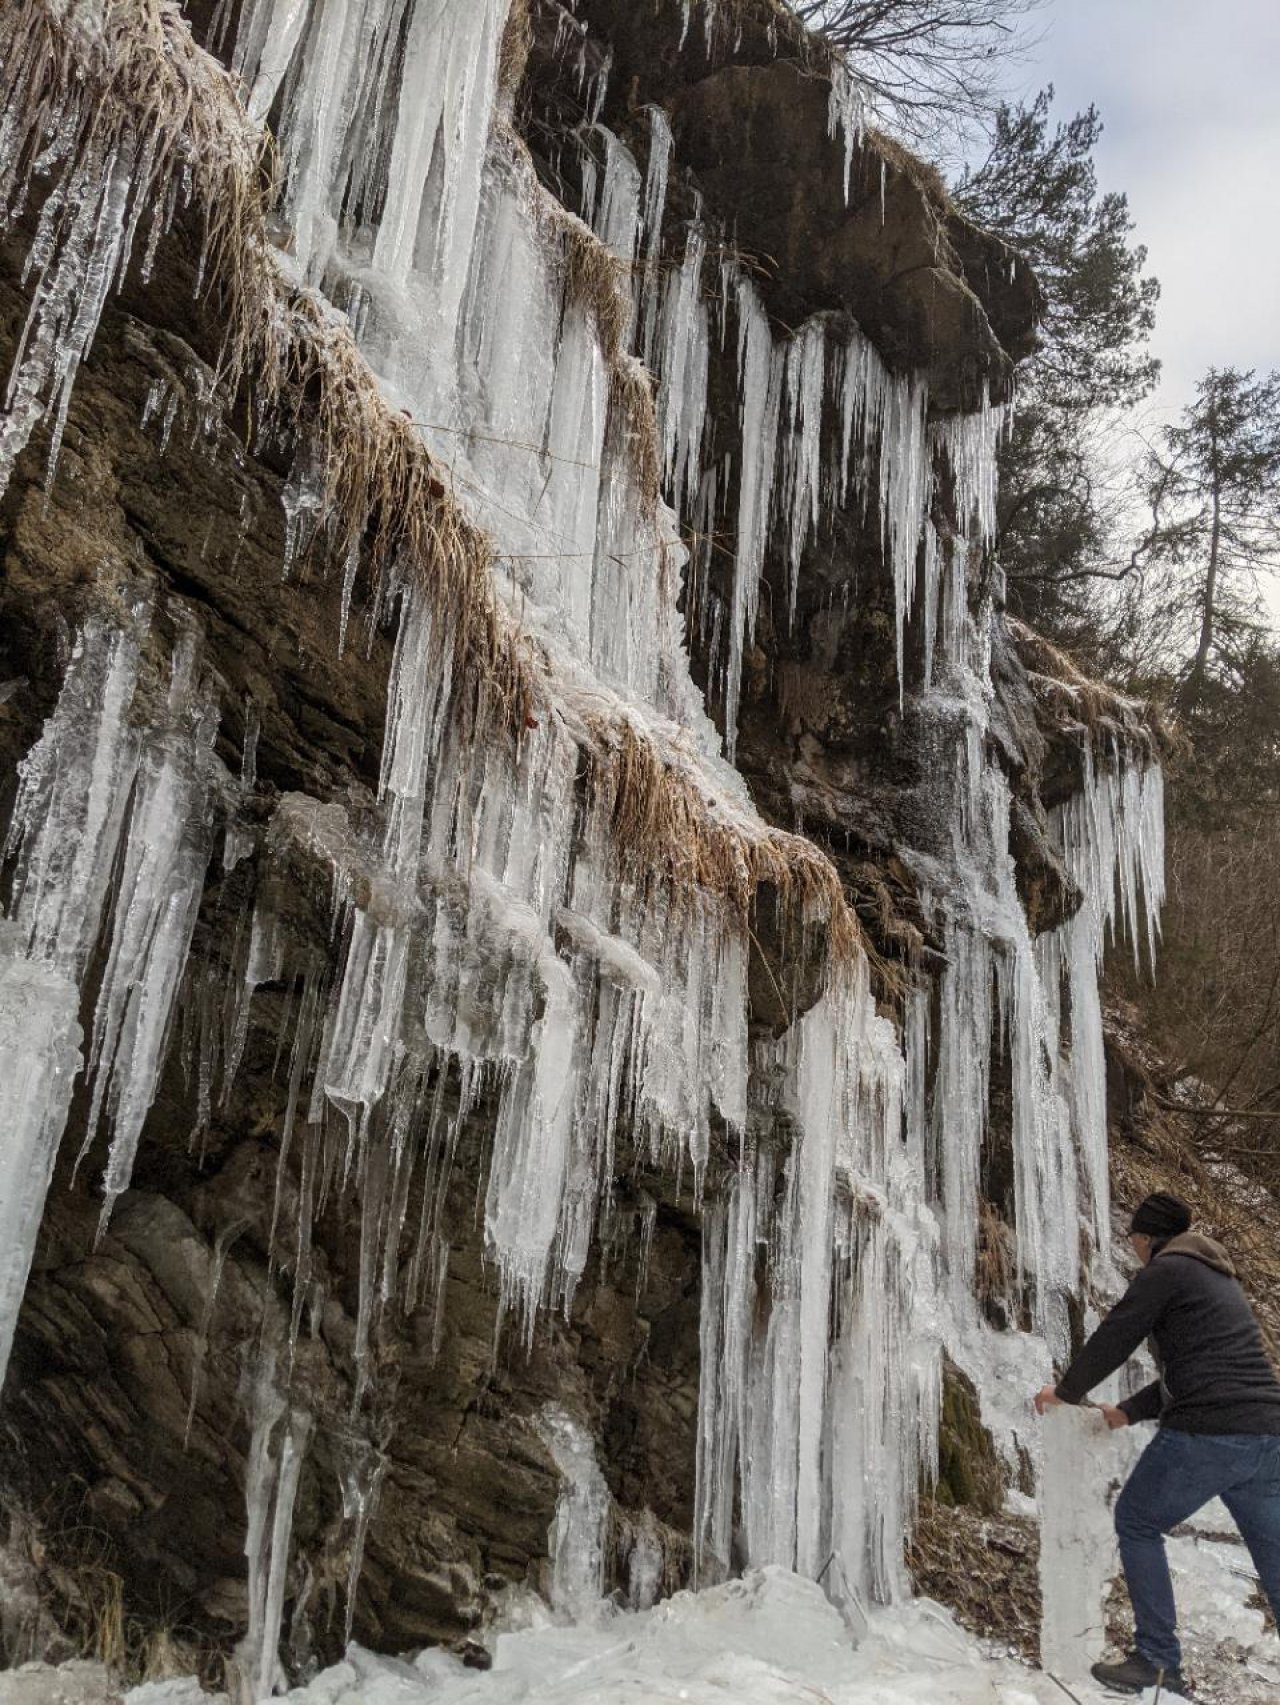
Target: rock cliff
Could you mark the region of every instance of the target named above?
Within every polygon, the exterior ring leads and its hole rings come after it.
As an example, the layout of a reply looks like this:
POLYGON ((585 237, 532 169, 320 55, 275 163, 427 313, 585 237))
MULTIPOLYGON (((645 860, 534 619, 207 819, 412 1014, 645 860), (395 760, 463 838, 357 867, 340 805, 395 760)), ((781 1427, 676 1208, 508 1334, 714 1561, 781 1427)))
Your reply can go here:
MULTIPOLYGON (((779 1271, 818 1258, 786 1240, 831 1213, 824 1265, 796 1305, 827 1353, 829 1303, 873 1368, 897 1366, 858 1285, 896 1297, 917 1257, 982 1295, 989 1321, 1050 1331, 1103 1211, 1105 1167, 1062 1252, 1031 1252, 1032 1166, 1066 1165, 1031 1106, 1074 1107, 1049 1023, 1094 946, 1043 947, 1111 914, 1118 857, 1138 924, 1138 800, 1099 805, 1099 776, 1145 783, 1150 748, 1138 708, 1089 694, 1001 615, 998 563, 976 515, 1016 364, 1033 340, 1038 289, 1013 255, 958 216, 932 172, 860 122, 850 76, 772 5, 486 4, 447 64, 401 6, 379 101, 414 72, 445 92, 441 135, 484 158, 445 209, 454 159, 418 170, 416 190, 452 243, 468 209, 493 305, 459 332, 493 414, 424 415, 407 375, 431 364, 441 319, 397 325, 370 281, 405 172, 404 136, 349 137, 329 202, 308 179, 346 95, 315 57, 347 12, 287 41, 269 5, 191 10, 196 37, 231 63, 251 116, 282 136, 281 301, 366 354, 382 385, 381 450, 415 416, 435 460, 424 477, 408 452, 345 534, 338 489, 362 453, 341 410, 371 375, 299 356, 267 406, 260 353, 225 375, 239 287, 214 239, 198 163, 117 267, 68 392, 16 441, 23 387, 7 403, 13 464, 0 501, 0 739, 14 929, 31 903, 43 730, 88 728, 116 680, 92 636, 126 635, 131 685, 117 740, 139 744, 131 823, 102 871, 117 896, 182 806, 144 820, 148 781, 189 789, 185 827, 126 988, 127 902, 85 944, 79 1017, 90 1067, 71 1094, 4 1384, 5 1488, 50 1534, 47 1579, 64 1623, 88 1637, 102 1575, 118 1580, 131 1641, 166 1629, 210 1668, 275 1607, 290 1670, 336 1655, 347 1632, 384 1651, 470 1638, 513 1586, 558 1593, 547 1539, 571 1484, 553 1434, 562 1411, 592 1439, 608 1493, 601 1582, 636 1600, 776 1547, 819 1542, 762 1536, 715 1383, 741 1296, 765 1361, 745 1378, 784 1382, 779 1271), (459 787, 407 918, 393 846, 414 790, 397 790, 412 597, 395 582, 422 502, 441 583, 448 525, 500 590, 486 641, 448 652, 459 787), (586 1124, 609 1135, 589 1185, 571 1148, 562 1193, 586 1199, 587 1238, 559 1223, 556 1278, 529 1277, 496 1195, 495 1138, 575 1071, 586 1124), (916 1046, 829 1119, 883 1118, 889 1147, 793 1208, 814 1138, 801 1022, 824 1011, 842 954, 871 982, 842 1012, 881 1063, 894 1035, 916 1046), (600 985, 659 999, 682 889, 713 895, 725 862, 744 916, 741 969, 710 922, 680 959, 673 1044, 655 1031, 643 1064, 617 1064, 642 1021, 595 993, 585 1068, 544 1060, 565 984, 604 962, 600 985), (566 664, 555 631, 578 620, 538 570, 544 497, 568 535, 582 469, 615 459, 633 532, 596 551, 589 648, 566 664), (367 1086, 389 1037, 385 1001, 338 1069, 335 1036, 362 929, 383 953, 409 928, 478 958, 470 984, 409 960, 408 1005, 444 1019, 407 1022, 375 1091, 367 1086), (472 930, 502 744, 516 766, 513 851, 538 822, 557 893, 536 950, 525 918, 472 930), (519 395, 502 411, 502 337, 558 339, 561 381, 582 301, 594 378, 531 427, 519 395), (134 1062, 162 1031, 128 1174, 118 1173, 127 1066, 104 1114, 95 1089, 111 1047, 114 1010, 134 1062), (524 221, 568 258, 564 299, 545 320, 525 312, 524 221), (621 846, 615 898, 597 914, 581 896, 587 831, 603 809, 621 846), (987 1030, 1026 1031, 970 1081, 958 1010, 978 990, 987 1030), (533 482, 483 463, 483 439, 546 431, 533 482), (161 1002, 157 960, 182 870, 191 887, 189 937, 161 1002), (739 974, 743 991, 740 1094, 716 1002, 739 974), (731 1296, 732 1242, 750 1171, 759 1226, 731 1296), (643 624, 655 596, 654 687, 642 646, 620 662, 607 630, 643 624), (773 504, 748 440, 754 409, 780 469, 773 504), (876 1241, 914 1191, 932 1229, 876 1241), (686 1055, 668 1094, 640 1082, 664 1047, 686 1055), (481 118, 446 91, 490 77, 500 92, 481 118), (490 705, 487 682, 527 666, 535 683, 490 705), (904 1121, 920 1145, 909 1185, 895 1171, 904 1121), (527 1011, 513 993, 527 951, 538 973, 527 1011), (501 1012, 515 1042, 465 1041, 501 1012), (969 940, 1004 944, 960 978, 969 940), (293 70, 270 83, 265 31, 293 70), (1090 819, 1078 835, 1058 819, 1082 796, 1090 819), (536 754, 563 727, 571 756, 536 754), (643 815, 626 791, 647 764, 643 815), (1083 857, 1099 880, 1082 914, 1083 857), (997 907, 1017 893, 1022 936, 997 907), (721 736, 745 785, 725 781, 721 736), (627 934, 634 893, 650 920, 627 934)), ((38 125, 6 167, 22 185, 0 248, 0 366, 21 376, 49 249, 48 207, 77 160, 38 161, 38 125)), ((27 4, 49 110, 96 52, 61 7, 27 4)), ((507 1159, 527 1205, 552 1152, 515 1132, 507 1159)), ((224 145, 206 121, 200 54, 185 147, 224 145)), ((908 1406, 928 1446, 938 1398, 925 1376, 908 1406)), ((22 1003, 5 993, 5 1060, 21 1052, 22 1003)), ((605 496, 585 524, 596 541, 623 501, 605 496)), ((799 1417, 799 1479, 823 1422, 799 1417)), ((431 619, 472 623, 475 588, 431 619)), ((162 2, 162 54, 188 29, 162 2)), ((121 69, 103 104, 142 98, 121 69)))

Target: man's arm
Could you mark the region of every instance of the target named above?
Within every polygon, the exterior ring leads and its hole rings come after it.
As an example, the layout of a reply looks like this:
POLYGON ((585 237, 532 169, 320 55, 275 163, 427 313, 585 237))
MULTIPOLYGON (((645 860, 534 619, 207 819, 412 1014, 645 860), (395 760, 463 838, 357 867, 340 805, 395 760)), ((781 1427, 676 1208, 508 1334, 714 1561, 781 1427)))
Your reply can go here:
POLYGON ((1125 1363, 1149 1335, 1169 1296, 1172 1264, 1157 1262, 1143 1269, 1135 1278, 1122 1299, 1092 1334, 1057 1385, 1056 1394, 1065 1402, 1076 1404, 1084 1400, 1088 1393, 1125 1363))
POLYGON ((1160 1381, 1156 1380, 1116 1405, 1128 1418, 1130 1423, 1158 1419, 1162 1411, 1164 1403, 1164 1391, 1160 1381))

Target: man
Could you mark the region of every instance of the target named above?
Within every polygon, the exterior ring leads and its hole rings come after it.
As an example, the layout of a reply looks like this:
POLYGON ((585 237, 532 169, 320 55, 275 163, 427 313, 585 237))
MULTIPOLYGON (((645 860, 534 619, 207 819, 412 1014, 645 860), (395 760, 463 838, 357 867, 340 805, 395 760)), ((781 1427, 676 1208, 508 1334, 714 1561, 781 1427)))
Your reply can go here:
POLYGON ((1260 1328, 1223 1248, 1191 1230, 1192 1212, 1179 1198, 1162 1192, 1147 1197, 1132 1218, 1129 1240, 1143 1266, 1119 1303, 1094 1332, 1056 1387, 1046 1385, 1034 1399, 1038 1414, 1059 1403, 1078 1404, 1151 1337, 1161 1378, 1118 1405, 1099 1405, 1111 1429, 1158 1418, 1159 1431, 1141 1456, 1118 1500, 1115 1512, 1121 1559, 1135 1618, 1137 1647, 1122 1663, 1093 1665, 1093 1676, 1114 1691, 1136 1694, 1160 1684, 1165 1693, 1187 1696, 1164 1536, 1215 1497, 1221 1497, 1243 1536, 1270 1604, 1280 1621, 1280 1383, 1267 1355, 1260 1328))

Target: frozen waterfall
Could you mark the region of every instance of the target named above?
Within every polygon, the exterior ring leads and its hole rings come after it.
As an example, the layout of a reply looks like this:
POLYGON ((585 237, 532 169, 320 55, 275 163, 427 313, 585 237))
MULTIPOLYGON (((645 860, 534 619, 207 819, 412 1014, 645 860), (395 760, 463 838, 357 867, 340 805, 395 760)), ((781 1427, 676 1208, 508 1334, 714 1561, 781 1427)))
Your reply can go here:
MULTIPOLYGON (((1081 910, 1033 941, 1009 849, 1013 791, 992 737, 991 602, 979 571, 992 546, 1001 405, 937 416, 923 375, 890 368, 863 329, 823 313, 784 333, 710 214, 667 218, 680 160, 667 115, 651 109, 629 144, 591 116, 581 130, 582 218, 540 181, 502 85, 508 0, 249 0, 232 52, 253 127, 277 112, 284 186, 270 274, 276 307, 296 287, 356 344, 373 382, 426 449, 449 500, 489 547, 501 616, 537 663, 541 697, 513 733, 472 718, 461 639, 408 561, 389 566, 372 614, 395 628, 378 796, 364 813, 296 791, 276 797, 269 828, 237 813, 253 783, 252 742, 238 783, 215 755, 220 693, 187 634, 163 640, 146 597, 104 596, 77 636, 56 706, 23 766, 7 847, 15 875, 0 939, 0 1370, 2 1377, 77 1074, 88 1078, 87 1152, 101 1124, 109 1138, 103 1222, 129 1183, 185 986, 199 1034, 198 1126, 236 1075, 259 987, 281 983, 296 1001, 271 1258, 293 1274, 292 1340, 248 1370, 250 1634, 241 1654, 257 1698, 274 1688, 293 1507, 314 1421, 286 1390, 310 1283, 313 1224, 331 1193, 359 1225, 356 1404, 373 1377, 378 1323, 390 1310, 432 1306, 439 1349, 450 1246, 446 1191, 462 1132, 488 1110, 487 1176, 478 1208, 505 1315, 532 1347, 541 1310, 570 1308, 613 1193, 621 1142, 685 1180, 703 1221, 695 1552, 701 1581, 728 1574, 736 1553, 803 1571, 852 1604, 906 1590, 902 1550, 921 1480, 935 1469, 944 1349, 978 1336, 979 1188, 996 1072, 1007 1074, 1017 1265, 1009 1304, 1057 1349, 1086 1248, 1103 1249, 1109 1220, 1099 964, 1109 932, 1154 952, 1164 883, 1160 769, 1119 740, 1087 753, 1082 787, 1053 825, 1081 910), (831 953, 819 999, 774 1040, 749 1035, 749 851, 767 843, 784 865, 796 845, 761 820, 732 761, 766 562, 784 589, 774 621, 794 620, 806 551, 855 503, 877 524, 895 600, 895 648, 904 699, 916 644, 937 842, 908 858, 945 959, 934 1003, 923 982, 905 997, 900 1028, 878 1009, 864 955, 831 953), (219 826, 229 866, 256 857, 256 891, 226 958, 189 966, 219 826), (328 964, 295 950, 265 871, 295 855, 329 880, 335 931, 328 964), (668 867, 638 871, 635 849, 643 763, 673 797, 668 867), (682 597, 684 570, 709 646, 723 741, 691 674, 682 597), (709 385, 717 348, 737 354, 732 443, 712 442, 709 385), (697 550, 718 529, 732 534, 727 597, 700 580, 697 550), (283 1180, 297 1167, 296 1224, 282 1224, 283 1180)), ((167 224, 178 194, 159 156, 108 152, 67 124, 49 143, 66 176, 34 237, 31 315, 0 415, 0 486, 42 421, 56 450, 76 374, 143 219, 167 224)), ((601 1589, 609 1494, 579 1423, 551 1409, 542 1432, 564 1482, 552 1543, 557 1608, 578 1614, 601 1589)), ((304 442, 287 486, 290 567, 305 534, 334 524, 304 442)), ((835 67, 830 125, 847 192, 862 125, 856 82, 835 67)), ((25 151, 0 113, 0 207, 17 206, 25 151)), ((350 1505, 367 1525, 371 1480, 350 1505)), ((6 72, 10 93, 39 67, 6 72)))

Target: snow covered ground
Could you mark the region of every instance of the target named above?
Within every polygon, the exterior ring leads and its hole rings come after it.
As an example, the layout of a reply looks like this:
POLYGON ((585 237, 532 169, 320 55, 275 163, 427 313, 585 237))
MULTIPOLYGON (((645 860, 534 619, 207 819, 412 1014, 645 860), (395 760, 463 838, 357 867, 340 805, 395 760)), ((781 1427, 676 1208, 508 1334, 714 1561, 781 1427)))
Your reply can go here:
MULTIPOLYGON (((289 1696, 292 1705, 916 1705, 1060 1705, 1069 1696, 1054 1679, 990 1650, 958 1628, 946 1610, 924 1600, 872 1613, 860 1641, 814 1583, 774 1567, 698 1595, 681 1594, 649 1611, 634 1613, 603 1608, 579 1626, 558 1626, 531 1596, 512 1605, 530 1625, 495 1637, 491 1671, 467 1670, 454 1656, 428 1651, 412 1662, 378 1658, 353 1646, 347 1659, 289 1696)), ((1201 1696, 1233 1705, 1276 1705, 1280 1700, 1280 1646, 1263 1635, 1262 1614, 1244 1608, 1251 1589, 1245 1552, 1235 1545, 1204 1537, 1172 1542, 1180 1596, 1187 1625, 1207 1632, 1192 1648, 1215 1675, 1201 1696)), ((1113 1698, 1090 1684, 1071 1683, 1071 1694, 1087 1705, 1113 1698)))
MULTIPOLYGON (((701 1594, 683 1593, 646 1612, 625 1612, 603 1603, 577 1625, 560 1624, 531 1592, 513 1593, 507 1606, 506 1631, 490 1636, 493 1669, 479 1672, 439 1649, 408 1659, 380 1657, 352 1645, 345 1660, 287 1696, 288 1705, 1062 1705, 1069 1697, 1087 1705, 1115 1699, 1091 1684, 1072 1682, 1069 1688, 972 1638, 940 1607, 922 1599, 888 1610, 873 1610, 865 1626, 852 1630, 813 1582, 770 1567, 701 1594)), ((1208 1705, 1280 1705, 1280 1647, 1247 1602, 1253 1588, 1246 1552, 1229 1534, 1225 1513, 1211 1508, 1197 1524, 1198 1533, 1172 1540, 1171 1551, 1198 1698, 1208 1705)), ((32 1666, 0 1674, 0 1705, 103 1705, 120 1697, 96 1665, 32 1666)), ((187 1679, 150 1684, 125 1695, 126 1705, 200 1705, 199 1684, 187 1679)))

